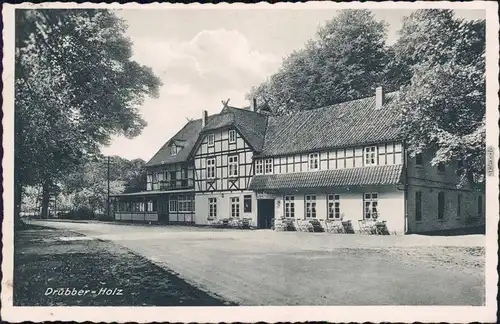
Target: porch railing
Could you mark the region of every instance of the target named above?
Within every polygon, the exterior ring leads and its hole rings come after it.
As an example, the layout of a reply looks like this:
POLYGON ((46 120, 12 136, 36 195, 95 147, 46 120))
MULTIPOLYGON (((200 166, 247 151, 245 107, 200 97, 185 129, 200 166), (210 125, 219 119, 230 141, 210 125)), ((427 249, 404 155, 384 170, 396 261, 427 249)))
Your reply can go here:
POLYGON ((160 190, 183 189, 189 188, 193 186, 193 180, 191 179, 176 179, 174 180, 168 180, 160 181, 160 190))

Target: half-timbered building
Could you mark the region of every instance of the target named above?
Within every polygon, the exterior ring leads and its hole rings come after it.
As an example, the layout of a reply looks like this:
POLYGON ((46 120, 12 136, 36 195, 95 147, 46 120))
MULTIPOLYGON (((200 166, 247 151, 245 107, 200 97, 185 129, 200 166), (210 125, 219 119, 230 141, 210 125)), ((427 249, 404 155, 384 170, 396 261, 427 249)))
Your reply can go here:
MULTIPOLYGON (((221 219, 248 219, 251 226, 270 229, 278 220, 350 221, 355 231, 363 221, 383 220, 391 232, 414 233, 465 228, 484 223, 484 191, 469 183, 458 187, 457 165, 430 165, 431 153, 426 151, 412 158, 406 148, 397 120, 401 114, 397 105, 397 92, 385 94, 382 88, 377 88, 375 96, 304 111, 298 111, 282 116, 274 116, 256 106, 255 100, 250 107, 243 109, 225 106, 220 113, 209 116, 203 111, 201 119, 189 123, 160 149, 147 165, 148 180, 146 193, 130 194, 135 197, 145 197, 139 209, 156 214, 159 220, 209 225, 221 219)), ((115 219, 123 219, 123 213, 117 211, 115 219)))
MULTIPOLYGON (((213 116, 203 129, 192 153, 195 169, 195 188, 196 192, 195 203, 200 208, 196 212, 196 219, 198 224, 208 224, 221 218, 248 218, 252 226, 257 226, 256 209, 256 197, 254 192, 248 188, 254 172, 253 157, 255 152, 259 152, 262 148, 267 122, 267 115, 256 112, 252 108, 242 109, 227 106, 218 114, 213 116)), ((203 119, 207 118, 206 114, 203 119)))

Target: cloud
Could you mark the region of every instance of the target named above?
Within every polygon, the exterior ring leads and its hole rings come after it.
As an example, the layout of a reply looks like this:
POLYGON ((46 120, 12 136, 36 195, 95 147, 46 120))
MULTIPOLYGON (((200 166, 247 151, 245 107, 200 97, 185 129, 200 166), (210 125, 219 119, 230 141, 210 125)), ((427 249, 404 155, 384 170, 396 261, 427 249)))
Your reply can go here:
POLYGON ((129 158, 139 157, 146 160, 152 157, 160 147, 186 123, 188 118, 200 118, 202 110, 208 110, 210 114, 218 113, 222 109, 221 100, 231 98, 230 103, 239 106, 248 105, 243 96, 252 86, 257 85, 277 70, 281 62, 280 58, 254 49, 244 35, 235 30, 216 29, 201 31, 190 40, 182 41, 164 40, 144 38, 132 38, 134 45, 134 60, 150 67, 163 81, 159 99, 147 99, 140 109, 144 119, 149 123, 141 135, 131 140, 120 137, 114 139, 110 147, 104 149, 105 154, 114 154, 129 158))
POLYGON ((218 29, 201 31, 190 40, 185 42, 165 41, 161 42, 156 39, 140 39, 134 40, 134 46, 135 58, 142 63, 151 66, 160 75, 167 86, 170 82, 175 83, 188 83, 194 91, 211 92, 216 87, 220 88, 235 89, 249 88, 258 83, 277 69, 281 61, 279 57, 252 49, 246 37, 235 30, 218 29))

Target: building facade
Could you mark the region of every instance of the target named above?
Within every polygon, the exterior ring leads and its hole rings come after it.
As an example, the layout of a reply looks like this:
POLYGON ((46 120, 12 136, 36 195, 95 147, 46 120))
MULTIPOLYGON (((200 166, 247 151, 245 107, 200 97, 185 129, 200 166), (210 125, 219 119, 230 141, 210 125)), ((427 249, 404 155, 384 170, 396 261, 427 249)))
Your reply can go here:
POLYGON ((283 116, 273 116, 253 102, 251 107, 245 108, 224 107, 220 113, 210 116, 204 111, 201 119, 191 121, 177 134, 147 163, 148 179, 146 192, 117 196, 120 203, 129 202, 130 207, 119 207, 115 214, 115 220, 141 219, 132 212, 138 209, 143 213, 145 221, 209 225, 221 219, 247 219, 252 226, 259 228, 271 228, 276 220, 350 221, 356 231, 359 221, 384 220, 391 233, 419 233, 472 227, 484 224, 484 191, 469 183, 459 187, 458 165, 431 165, 432 153, 427 151, 412 158, 405 146, 397 121, 399 113, 396 103, 397 93, 385 93, 378 87, 375 96, 310 110, 296 112, 283 116))

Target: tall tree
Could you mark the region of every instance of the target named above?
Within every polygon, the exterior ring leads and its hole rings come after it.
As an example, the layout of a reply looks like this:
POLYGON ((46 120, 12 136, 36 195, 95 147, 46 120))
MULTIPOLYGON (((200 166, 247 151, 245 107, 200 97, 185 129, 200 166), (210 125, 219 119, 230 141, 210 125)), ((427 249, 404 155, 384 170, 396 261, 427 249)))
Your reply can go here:
POLYGON ((342 10, 338 15, 318 29, 316 39, 310 40, 302 50, 293 53, 283 61, 281 68, 264 83, 253 88, 246 98, 256 97, 260 102, 268 102, 272 110, 277 114, 292 109, 311 109, 361 97, 372 95, 378 85, 384 85, 388 54, 385 46, 386 30, 386 24, 375 20, 373 14, 368 10, 342 10))
POLYGON ((126 174, 125 183, 125 187, 124 192, 128 193, 133 192, 137 192, 141 191, 146 190, 147 174, 146 170, 144 166, 146 162, 141 159, 135 159, 130 161, 128 167, 128 171, 126 174))
POLYGON ((484 174, 485 160, 485 21, 469 21, 456 18, 452 10, 418 10, 405 19, 400 33, 400 37, 394 46, 395 58, 398 62, 406 62, 409 72, 401 97, 400 104, 403 109, 402 124, 410 149, 415 153, 429 148, 435 153, 432 163, 450 163, 458 160, 466 162, 461 166, 462 181, 474 179, 480 181, 484 174))
POLYGON ((112 135, 121 134, 130 137, 137 136, 146 124, 139 114, 138 108, 146 96, 156 97, 161 83, 148 67, 142 66, 132 60, 132 42, 125 36, 126 24, 111 11, 99 9, 41 9, 37 10, 16 10, 15 131, 15 216, 19 214, 23 185, 41 184, 43 188, 43 216, 47 213, 50 188, 59 178, 85 159, 98 154, 100 145, 108 143, 112 135))

